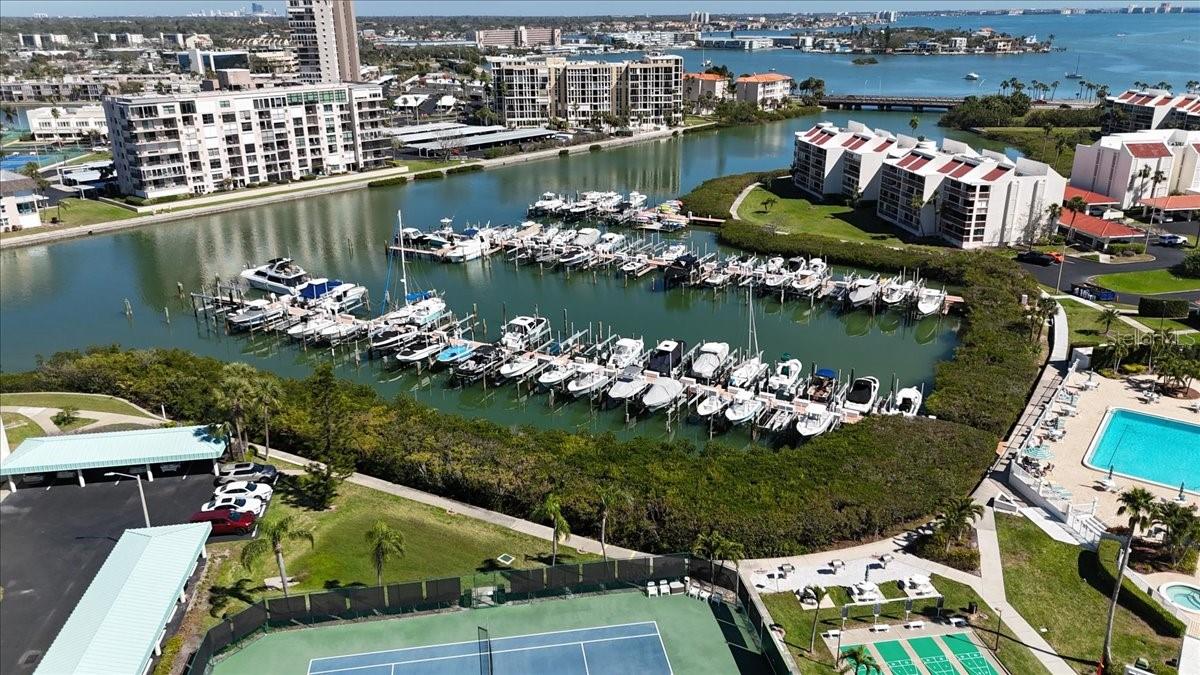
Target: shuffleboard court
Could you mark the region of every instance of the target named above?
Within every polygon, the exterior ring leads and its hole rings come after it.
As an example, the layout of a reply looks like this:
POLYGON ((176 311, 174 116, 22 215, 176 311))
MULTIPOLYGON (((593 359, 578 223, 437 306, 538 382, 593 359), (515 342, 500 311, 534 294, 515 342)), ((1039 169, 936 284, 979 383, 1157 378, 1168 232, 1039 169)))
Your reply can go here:
POLYGON ((909 645, 913 650, 931 675, 958 675, 958 671, 950 661, 936 641, 929 637, 921 637, 908 640, 909 645))
POLYGON ((913 663, 909 654, 899 641, 875 642, 873 646, 882 658, 892 675, 921 675, 921 671, 913 663))
POLYGON ((648 675, 673 675, 656 622, 635 623, 494 638, 486 641, 476 640, 312 659, 308 668, 309 675, 475 675, 482 672, 494 675, 617 675, 623 673, 644 673, 648 675))
POLYGON ((993 667, 966 634, 962 634, 946 635, 942 636, 942 640, 947 646, 964 669, 971 675, 998 675, 993 667))

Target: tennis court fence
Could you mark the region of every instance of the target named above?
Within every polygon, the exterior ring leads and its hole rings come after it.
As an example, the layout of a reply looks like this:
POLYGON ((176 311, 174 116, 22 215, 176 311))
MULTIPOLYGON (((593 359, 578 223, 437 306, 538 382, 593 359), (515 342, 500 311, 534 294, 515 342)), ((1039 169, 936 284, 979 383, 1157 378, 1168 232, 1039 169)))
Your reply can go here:
POLYGON ((800 672, 770 627, 771 619, 753 586, 740 581, 735 570, 692 555, 672 554, 615 560, 565 564, 529 569, 502 569, 470 575, 373 586, 350 587, 264 598, 208 630, 185 670, 190 675, 209 675, 217 655, 262 631, 279 628, 427 612, 455 607, 477 608, 556 597, 644 588, 650 582, 679 580, 685 577, 713 584, 736 594, 755 630, 761 652, 775 675, 800 672))

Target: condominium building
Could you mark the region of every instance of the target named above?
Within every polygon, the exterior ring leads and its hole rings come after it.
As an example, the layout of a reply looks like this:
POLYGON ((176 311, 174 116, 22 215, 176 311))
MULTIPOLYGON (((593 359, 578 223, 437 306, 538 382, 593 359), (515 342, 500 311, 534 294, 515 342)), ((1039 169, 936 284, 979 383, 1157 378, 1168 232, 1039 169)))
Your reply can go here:
POLYGON ((287 9, 290 43, 297 55, 300 80, 309 83, 355 82, 360 80, 360 65, 354 4, 352 0, 288 0, 287 9))
POLYGON ((69 41, 68 35, 62 34, 43 33, 33 34, 18 33, 17 37, 19 45, 23 48, 28 49, 47 50, 68 45, 69 41))
POLYGON ((123 193, 148 198, 200 193, 261 183, 295 180, 308 175, 324 175, 382 167, 390 156, 390 140, 382 134, 389 115, 380 85, 362 84, 321 84, 250 91, 215 91, 186 96, 106 97, 104 104, 118 180, 123 193))
POLYGON ((724 76, 714 73, 685 73, 682 77, 684 100, 695 102, 710 96, 718 100, 725 98, 729 92, 729 80, 724 76))
POLYGON ((145 43, 145 38, 142 34, 126 33, 92 33, 94 43, 101 47, 134 47, 139 46, 145 43))
POLYGON ((519 26, 511 29, 505 28, 479 30, 475 32, 475 45, 481 49, 492 47, 531 48, 543 46, 561 46, 561 31, 557 28, 548 28, 519 26))
POLYGON ((1160 89, 1128 90, 1118 95, 1107 97, 1101 131, 1106 134, 1123 133, 1164 128, 1195 130, 1200 129, 1200 93, 1176 94, 1160 89))
POLYGON ((48 199, 44 196, 36 193, 36 183, 28 177, 18 173, 0 168, 0 232, 8 232, 41 225, 40 209, 46 206, 48 199))
POLYGON ((870 129, 861 123, 850 121, 844 129, 827 122, 821 123, 804 132, 796 132, 792 174, 794 185, 817 199, 823 199, 826 195, 839 194, 847 197, 868 200, 877 200, 879 189, 879 171, 887 155, 916 145, 916 140, 904 136, 902 142, 889 132, 870 129))
POLYGON ((26 112, 31 133, 37 141, 56 141, 73 142, 85 140, 94 135, 107 138, 108 132, 103 108, 99 104, 72 108, 57 106, 31 109, 26 112))
POLYGON ((553 119, 561 119, 573 126, 586 126, 607 115, 627 118, 631 124, 670 126, 682 123, 682 58, 675 55, 650 54, 638 61, 610 62, 586 61, 569 61, 560 57, 537 58, 503 57, 489 60, 493 78, 493 105, 507 127, 525 127, 545 125, 553 119))
POLYGON ((764 73, 738 77, 735 81, 735 96, 737 100, 750 102, 761 108, 777 107, 788 99, 795 81, 789 76, 778 73, 764 73))
POLYGON ((1089 145, 1077 145, 1071 174, 1071 186, 1107 196, 1123 210, 1137 206, 1140 200, 1176 194, 1200 193, 1200 173, 1197 169, 1196 155, 1200 152, 1200 130, 1159 129, 1108 135, 1089 145))
POLYGON ((44 100, 77 101, 100 101, 103 96, 116 88, 116 84, 94 77, 66 76, 60 79, 46 80, 12 80, 0 82, 0 102, 19 102, 44 100))

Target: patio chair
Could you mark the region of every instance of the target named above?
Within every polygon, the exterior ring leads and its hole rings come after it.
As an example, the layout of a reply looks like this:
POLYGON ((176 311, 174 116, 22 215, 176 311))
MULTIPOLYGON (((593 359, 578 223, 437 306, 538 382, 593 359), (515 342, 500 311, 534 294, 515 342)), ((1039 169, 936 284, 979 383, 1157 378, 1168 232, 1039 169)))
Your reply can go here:
POLYGON ((647 582, 646 588, 647 596, 650 597, 655 597, 659 595, 659 589, 657 585, 653 582, 647 582))
POLYGON ((665 580, 661 580, 658 582, 659 594, 665 596, 671 594, 669 582, 665 580))

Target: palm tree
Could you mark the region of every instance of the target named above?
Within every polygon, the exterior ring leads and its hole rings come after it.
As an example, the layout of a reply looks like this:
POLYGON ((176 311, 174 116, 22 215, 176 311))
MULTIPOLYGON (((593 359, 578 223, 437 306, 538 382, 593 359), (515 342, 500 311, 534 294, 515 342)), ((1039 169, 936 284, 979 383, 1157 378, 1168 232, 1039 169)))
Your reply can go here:
POLYGON ((1145 194, 1145 188, 1146 180, 1153 174, 1149 166, 1142 166, 1131 178, 1131 188, 1133 187, 1132 184, 1136 179, 1140 179, 1139 198, 1144 198, 1145 194))
POLYGON ((1053 100, 1056 95, 1057 88, 1061 83, 1057 80, 1050 83, 1051 89, 1051 100, 1053 100))
POLYGON ((740 589, 740 560, 744 558, 745 554, 745 547, 740 543, 720 536, 715 554, 719 560, 731 562, 735 565, 735 599, 740 589))
POLYGON ((1188 93, 1192 93, 1198 89, 1196 88, 1200 88, 1200 81, 1194 80, 1190 80, 1185 83, 1185 88, 1188 93))
POLYGON ((1047 321, 1057 312, 1058 304, 1053 298, 1045 297, 1040 297, 1035 305, 1035 310, 1037 318, 1037 334, 1036 339, 1039 341, 1047 321))
POLYGON ((937 529, 946 536, 946 552, 950 550, 951 544, 961 541, 962 535, 971 528, 973 522, 984 515, 983 506, 977 503, 969 496, 955 496, 946 498, 943 502, 937 523, 937 529))
POLYGON ((1120 319, 1121 315, 1119 311, 1113 308, 1104 308, 1097 319, 1105 324, 1105 334, 1107 337, 1110 333, 1112 323, 1120 319))
POLYGON ((1071 212, 1071 217, 1067 234, 1064 239, 1062 252, 1063 258, 1063 263, 1059 265, 1059 270, 1056 285, 1056 293, 1061 291, 1061 284, 1063 267, 1065 267, 1065 258, 1067 245, 1074 233, 1074 226, 1075 220, 1079 213, 1087 211, 1087 203, 1081 196, 1076 196, 1067 201, 1062 207, 1071 212))
POLYGON ((611 509, 618 504, 632 504, 632 497, 624 490, 613 485, 607 485, 601 489, 599 494, 601 509, 600 541, 603 559, 607 561, 606 543, 607 525, 611 509))
POLYGON ((371 556, 377 579, 377 586, 383 586, 383 568, 390 559, 404 556, 406 552, 405 545, 405 539, 401 531, 392 529, 385 521, 379 520, 365 534, 365 539, 371 550, 371 556))
POLYGON ((1111 353, 1114 360, 1113 371, 1119 371, 1119 369, 1121 360, 1128 356, 1131 350, 1129 344, 1124 340, 1119 339, 1111 345, 1111 353))
POLYGON ((709 562, 710 568, 710 587, 715 581, 715 559, 722 544, 722 538, 720 534, 714 531, 712 532, 698 534, 692 545, 692 553, 697 556, 705 559, 709 562))
POLYGON ((1171 560, 1172 565, 1176 565, 1186 552, 1195 545, 1200 536, 1200 521, 1196 514, 1196 508, 1194 504, 1186 506, 1176 501, 1166 501, 1156 504, 1154 521, 1165 528, 1164 542, 1171 560))
POLYGON ((268 552, 273 552, 280 576, 284 596, 288 597, 288 584, 283 552, 284 543, 290 541, 306 541, 315 546, 313 531, 304 525, 293 514, 280 518, 268 520, 259 525, 259 535, 242 549, 240 560, 242 566, 248 569, 252 567, 255 561, 268 552))
POLYGON ((845 649, 837 658, 839 666, 838 673, 854 673, 862 675, 869 675, 873 672, 882 672, 875 660, 863 644, 845 649), (840 665, 843 660, 847 663, 844 666, 840 665))
MULTIPOLYGON (((1062 209, 1061 205, 1057 203, 1052 203, 1046 207, 1047 218, 1050 224, 1050 231, 1053 232, 1057 227, 1061 215, 1062 209)), ((1031 234, 1030 246, 1032 244, 1033 239, 1031 234)))
MULTIPOLYGON (((1166 174, 1161 170, 1155 170, 1150 177, 1151 187, 1151 198, 1154 198, 1157 191, 1157 185, 1167 180, 1166 174)), ((1143 217, 1145 217, 1148 209, 1149 208, 1147 204, 1143 203, 1143 217)), ((1147 227, 1147 242, 1148 244, 1149 229, 1147 227)), ((1149 171, 1149 167, 1144 167, 1144 170, 1149 171)))
POLYGON ((1112 665, 1111 642, 1113 625, 1118 598, 1123 582, 1124 571, 1133 542, 1139 527, 1144 528, 1149 526, 1155 513, 1155 496, 1144 488, 1137 487, 1123 492, 1119 497, 1118 515, 1128 515, 1129 536, 1124 542, 1118 555, 1117 564, 1117 576, 1110 602, 1103 648, 1103 656, 1104 672, 1108 672, 1112 665))
POLYGON ((259 377, 257 371, 248 364, 237 362, 224 365, 222 369, 220 381, 213 395, 218 409, 223 411, 233 425, 240 453, 244 454, 246 447, 244 428, 248 410, 254 395, 255 385, 259 377))
POLYGON ((1049 123, 1045 123, 1042 128, 1044 133, 1044 137, 1042 149, 1042 154, 1044 158, 1046 150, 1046 145, 1050 138, 1054 130, 1054 126, 1049 123))
POLYGON ((920 119, 916 116, 910 117, 909 123, 910 129, 915 133, 920 125, 920 119))
POLYGON ((532 515, 536 519, 550 522, 552 529, 552 566, 556 564, 558 544, 560 540, 566 543, 571 534, 569 524, 562 513, 561 504, 557 495, 553 493, 548 493, 541 504, 536 507, 532 515))
POLYGON ((273 411, 280 407, 283 396, 283 391, 281 386, 275 378, 263 375, 257 379, 252 396, 252 402, 262 419, 264 435, 264 457, 269 459, 270 445, 270 422, 273 411))
POLYGON ((1055 142, 1056 156, 1053 164, 1057 167, 1062 151, 1070 147, 1070 142, 1066 137, 1058 136, 1055 142))

